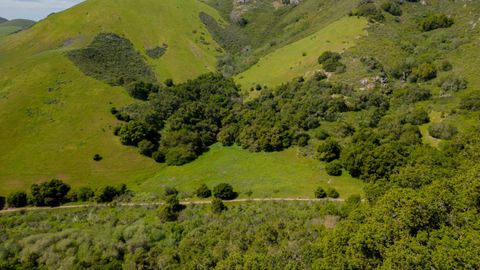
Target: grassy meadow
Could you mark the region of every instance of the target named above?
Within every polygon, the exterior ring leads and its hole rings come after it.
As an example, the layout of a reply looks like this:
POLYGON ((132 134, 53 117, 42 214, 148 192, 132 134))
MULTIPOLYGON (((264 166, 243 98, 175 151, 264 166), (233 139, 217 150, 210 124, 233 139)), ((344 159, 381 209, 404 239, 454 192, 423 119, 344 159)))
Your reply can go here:
POLYGON ((152 177, 140 185, 131 187, 135 190, 149 192, 161 192, 165 186, 172 186, 183 192, 192 192, 199 186, 204 183, 211 187, 222 182, 230 183, 240 193, 240 197, 248 197, 247 192, 252 191, 251 197, 259 198, 264 197, 313 197, 314 190, 320 186, 324 188, 332 187, 337 189, 341 197, 345 198, 353 194, 362 194, 362 182, 349 176, 346 172, 340 177, 327 176, 323 163, 308 157, 302 156, 296 147, 285 151, 269 153, 262 152, 258 153, 252 153, 239 147, 224 147, 218 144, 212 146, 210 150, 191 163, 177 167, 173 166, 164 168, 152 177))

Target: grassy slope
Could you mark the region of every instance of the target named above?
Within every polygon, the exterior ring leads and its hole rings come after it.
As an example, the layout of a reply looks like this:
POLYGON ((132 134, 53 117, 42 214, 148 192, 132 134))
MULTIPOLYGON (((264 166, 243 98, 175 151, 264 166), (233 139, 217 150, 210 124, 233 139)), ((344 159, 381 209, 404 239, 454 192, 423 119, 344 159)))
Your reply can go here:
POLYGON ((124 105, 132 102, 123 89, 109 86, 85 76, 63 55, 70 48, 85 46, 98 32, 107 31, 123 34, 132 41, 138 50, 144 52, 143 48, 168 43, 169 49, 160 60, 149 60, 155 68, 158 78, 172 77, 176 80, 184 80, 214 69, 215 63, 215 46, 209 35, 204 36, 212 45, 206 46, 196 41, 201 32, 206 32, 197 15, 200 9, 216 15, 213 9, 194 0, 180 1, 169 0, 163 1, 145 0, 140 2, 134 1, 93 0, 85 2, 74 8, 52 16, 26 31, 0 39, 0 137, 2 148, 0 152, 0 194, 20 189, 27 189, 31 183, 57 176, 76 186, 81 184, 95 186, 107 183, 131 182, 151 176, 159 167, 150 159, 144 158, 133 149, 121 145, 112 133, 111 127, 116 124, 109 112, 110 107, 124 105), (98 164, 91 159, 96 152, 105 157, 98 164), (192 33, 196 29, 200 32, 197 36, 192 33))
POLYGON ((344 17, 313 34, 307 37, 283 47, 264 57, 255 65, 236 77, 237 82, 247 89, 257 84, 266 85, 273 87, 298 76, 303 76, 321 68, 317 61, 319 55, 323 52, 328 50, 337 51, 342 51, 355 44, 357 37, 365 33, 364 30, 367 24, 365 20, 352 17, 344 17), (304 52, 307 56, 301 56, 304 52))
POLYGON ((312 197, 315 189, 319 186, 336 188, 342 197, 347 197, 352 194, 361 194, 362 181, 352 178, 346 173, 340 177, 328 176, 324 169, 324 164, 316 160, 300 156, 298 150, 293 148, 282 152, 270 153, 251 153, 238 147, 223 147, 217 144, 195 162, 179 167, 168 167, 161 171, 149 180, 133 189, 141 191, 160 192, 165 185, 177 187, 181 191, 193 192, 200 184, 205 183, 211 187, 222 182, 231 183, 241 196, 246 198, 245 191, 253 191, 252 197, 312 197))

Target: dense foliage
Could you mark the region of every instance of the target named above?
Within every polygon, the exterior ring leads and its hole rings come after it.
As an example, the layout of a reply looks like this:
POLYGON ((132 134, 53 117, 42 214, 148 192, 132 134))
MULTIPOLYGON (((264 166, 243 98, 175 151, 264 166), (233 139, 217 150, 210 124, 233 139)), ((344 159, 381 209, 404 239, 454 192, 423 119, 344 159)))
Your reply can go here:
POLYGON ((87 75, 106 82, 113 85, 121 85, 128 84, 135 81, 145 81, 150 82, 154 81, 154 74, 149 66, 145 62, 142 56, 134 49, 133 45, 129 40, 112 33, 100 33, 94 39, 88 47, 72 51, 68 53, 68 57, 79 67, 81 71, 87 75))

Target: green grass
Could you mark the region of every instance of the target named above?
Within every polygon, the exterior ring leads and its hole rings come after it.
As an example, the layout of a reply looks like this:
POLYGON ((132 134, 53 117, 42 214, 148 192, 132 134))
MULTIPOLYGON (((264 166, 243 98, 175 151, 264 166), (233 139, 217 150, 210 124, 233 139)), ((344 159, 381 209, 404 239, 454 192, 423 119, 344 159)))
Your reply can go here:
POLYGON ((153 177, 140 185, 133 187, 135 191, 154 192, 161 192, 165 186, 173 186, 184 192, 192 192, 204 182, 211 188, 218 183, 225 182, 232 184, 235 190, 239 191, 241 197, 246 197, 245 192, 252 191, 252 197, 313 197, 314 190, 320 186, 325 188, 332 187, 336 188, 344 199, 353 194, 362 194, 362 181, 351 178, 345 171, 343 176, 337 177, 328 176, 324 169, 324 163, 318 161, 311 158, 301 156, 298 149, 293 148, 282 152, 264 153, 252 153, 239 147, 226 147, 216 144, 211 147, 210 151, 202 155, 198 160, 180 167, 167 167, 160 171, 153 177))
POLYGON ((31 25, 35 23, 34 21, 22 19, 17 19, 9 21, 8 21, 1 23, 0 24, 0 38, 8 35, 15 32, 31 26, 31 25))
POLYGON ((253 87, 257 84, 273 87, 288 81, 297 76, 310 76, 314 71, 322 69, 317 60, 319 55, 323 52, 327 50, 341 52, 354 45, 359 36, 365 34, 366 20, 353 17, 344 17, 313 34, 307 37, 283 47, 261 58, 257 64, 244 72, 236 76, 236 81, 246 89, 253 87))

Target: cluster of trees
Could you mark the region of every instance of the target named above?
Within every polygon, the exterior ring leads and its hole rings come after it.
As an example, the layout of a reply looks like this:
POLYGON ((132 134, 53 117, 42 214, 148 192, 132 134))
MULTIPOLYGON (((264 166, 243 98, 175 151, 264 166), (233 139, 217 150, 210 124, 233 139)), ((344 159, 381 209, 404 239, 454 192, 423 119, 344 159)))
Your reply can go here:
POLYGON ((446 28, 450 27, 454 24, 454 20, 444 14, 430 14, 420 20, 419 23, 420 29, 425 32, 430 31, 441 28, 446 28))
POLYGON ((43 207, 56 207, 69 202, 83 202, 94 201, 100 203, 112 202, 113 200, 122 196, 131 196, 130 192, 125 184, 122 184, 117 187, 109 186, 108 185, 94 190, 88 187, 81 187, 77 189, 72 189, 69 185, 58 179, 52 179, 52 180, 38 184, 33 184, 29 193, 22 191, 13 192, 6 197, 0 197, 0 210, 6 206, 13 208, 21 208, 29 205, 43 207))
POLYGON ((330 72, 335 72, 340 73, 345 71, 346 67, 346 65, 339 61, 343 58, 341 56, 339 53, 328 51, 326 51, 320 55, 318 59, 318 63, 322 65, 325 71, 330 72))

